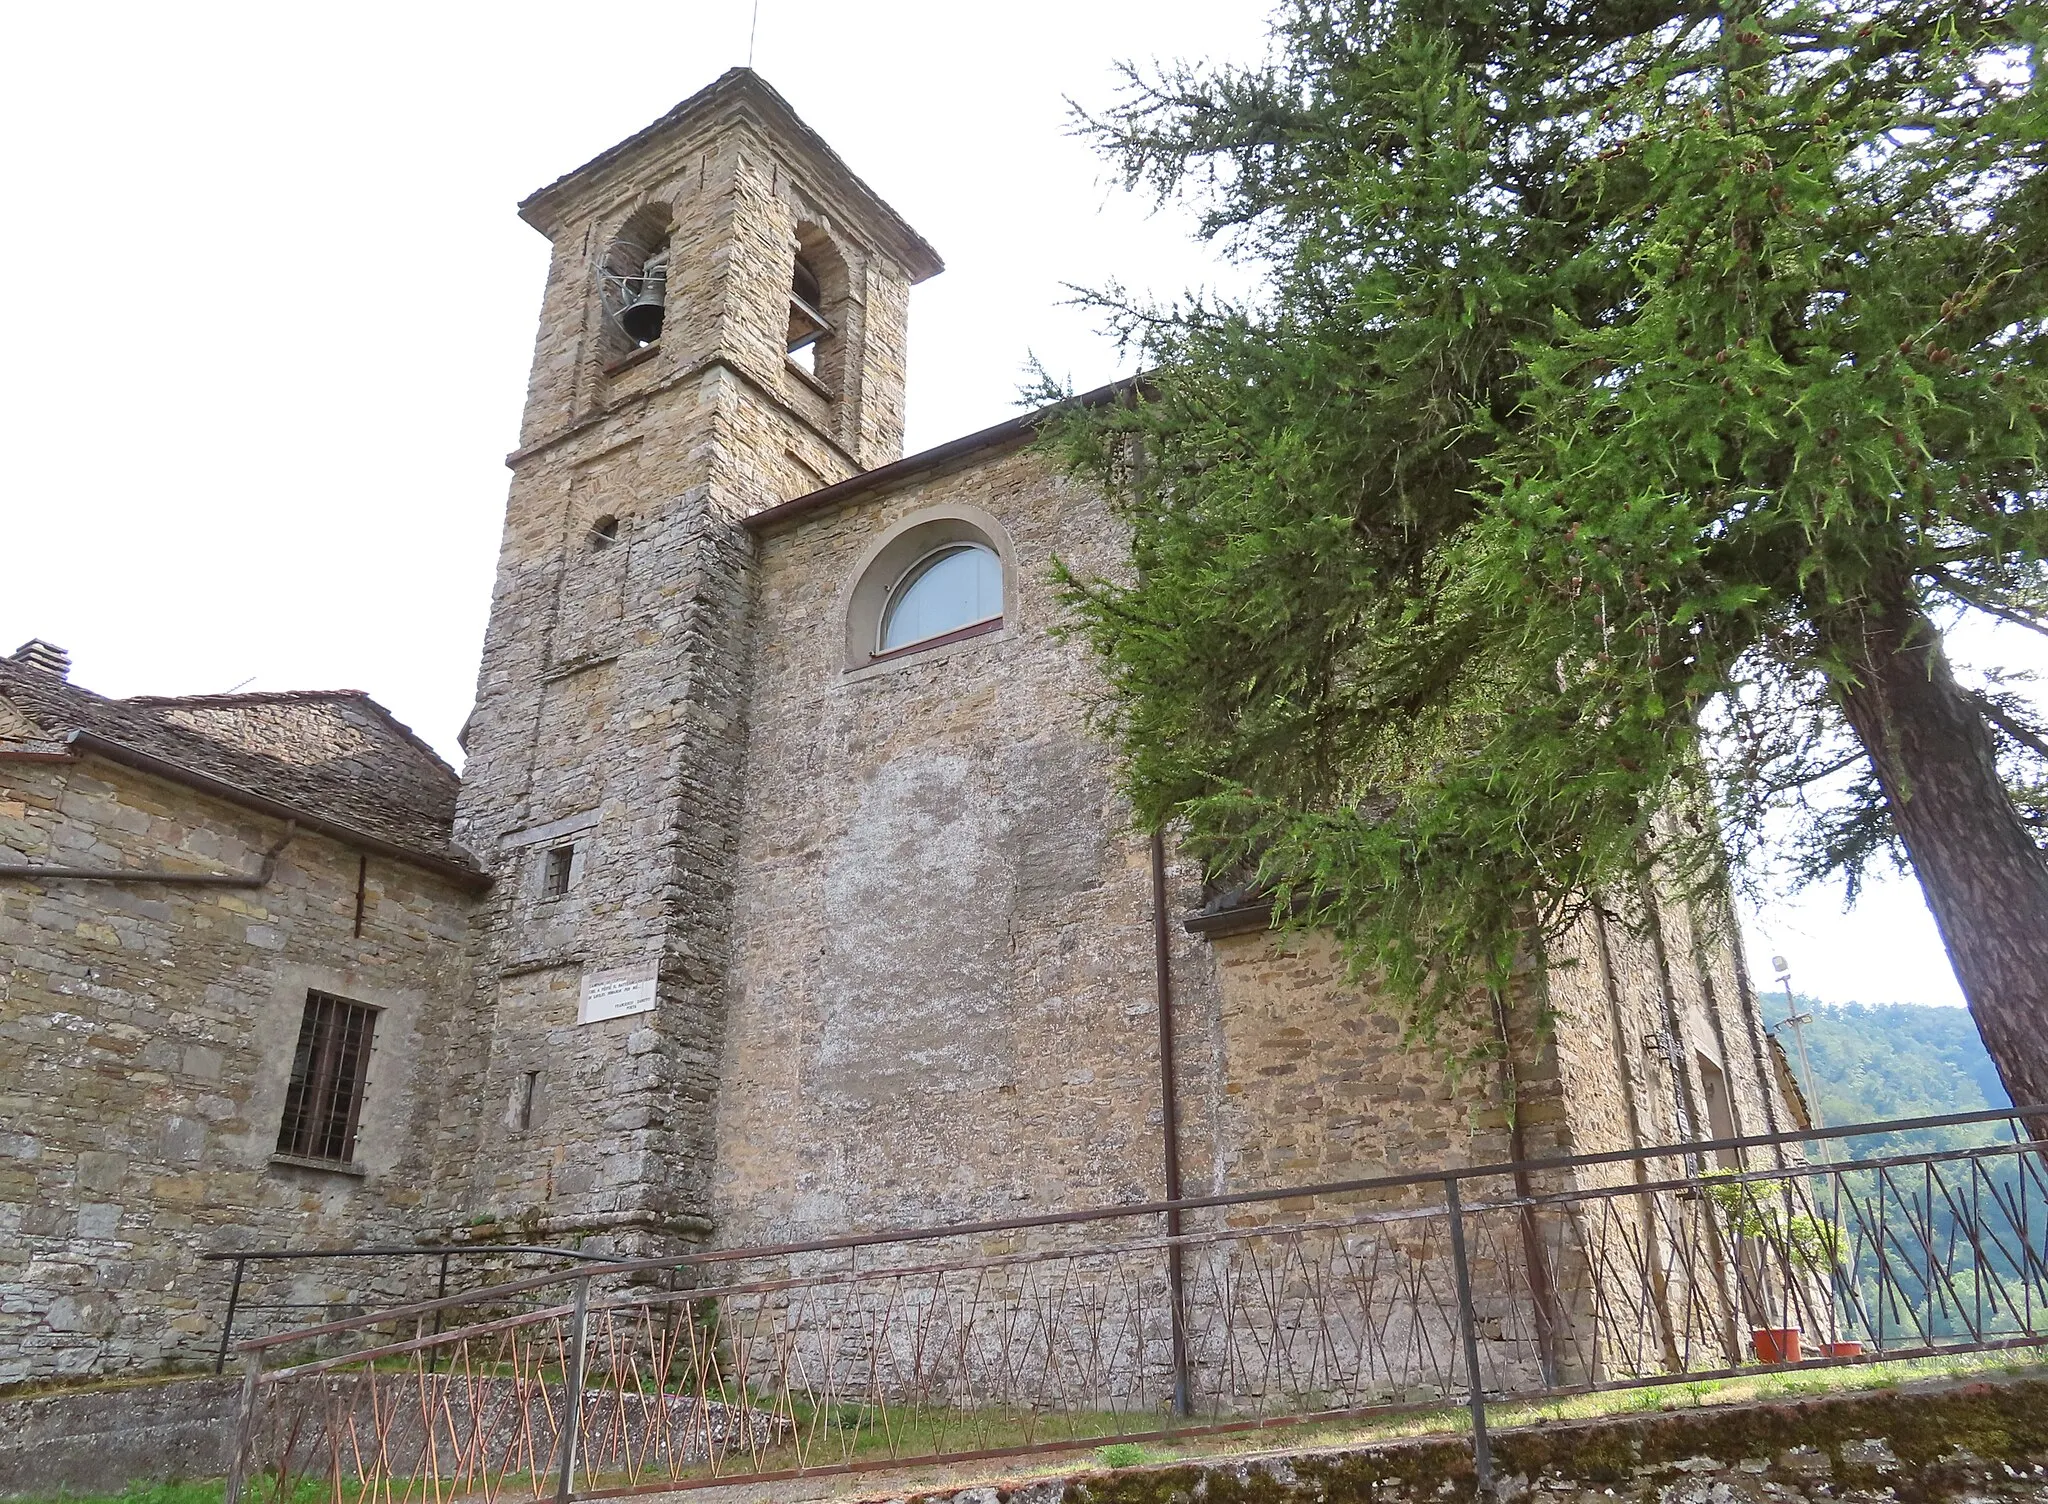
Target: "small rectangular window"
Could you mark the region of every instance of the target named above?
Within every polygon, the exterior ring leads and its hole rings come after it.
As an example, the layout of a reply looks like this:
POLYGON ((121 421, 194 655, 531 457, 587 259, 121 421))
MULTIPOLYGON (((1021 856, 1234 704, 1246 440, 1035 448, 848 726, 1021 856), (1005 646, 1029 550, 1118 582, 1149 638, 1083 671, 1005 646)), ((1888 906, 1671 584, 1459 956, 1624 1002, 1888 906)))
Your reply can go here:
POLYGON ((554 898, 562 896, 569 891, 573 871, 574 845, 564 845, 550 850, 546 853, 543 873, 542 898, 554 898))
POLYGON ((377 1010, 368 1006, 318 992, 308 992, 276 1148, 279 1154, 344 1164, 353 1162, 377 1010))

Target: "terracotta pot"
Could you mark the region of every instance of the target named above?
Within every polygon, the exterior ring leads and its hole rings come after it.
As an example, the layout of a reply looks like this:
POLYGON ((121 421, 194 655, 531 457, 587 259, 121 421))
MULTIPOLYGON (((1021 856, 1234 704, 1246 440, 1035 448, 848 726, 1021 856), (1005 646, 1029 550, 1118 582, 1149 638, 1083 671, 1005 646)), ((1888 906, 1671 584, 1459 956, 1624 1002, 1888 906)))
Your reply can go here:
POLYGON ((1822 1353, 1829 1358, 1853 1358, 1863 1355, 1863 1344, 1859 1341, 1844 1340, 1822 1343, 1822 1353))
POLYGON ((1768 1364, 1785 1364, 1801 1362, 1801 1332, 1797 1327, 1765 1328, 1752 1330, 1752 1341, 1758 1362, 1768 1364))

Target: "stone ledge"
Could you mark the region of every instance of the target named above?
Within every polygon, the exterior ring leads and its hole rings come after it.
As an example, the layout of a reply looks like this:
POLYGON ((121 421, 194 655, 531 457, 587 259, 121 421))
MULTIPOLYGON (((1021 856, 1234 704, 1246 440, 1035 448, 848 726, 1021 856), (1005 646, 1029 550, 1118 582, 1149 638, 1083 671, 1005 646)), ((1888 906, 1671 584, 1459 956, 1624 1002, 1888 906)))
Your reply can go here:
MULTIPOLYGON (((1998 1500, 2048 1504, 2048 1379, 2030 1376, 1963 1383, 1948 1382, 1857 1394, 1548 1424, 1497 1432, 1493 1436, 1500 1504, 1603 1504, 1614 1498, 1649 1504, 1944 1504, 1998 1500)), ((866 1496, 893 1504, 1379 1504, 1471 1500, 1477 1483, 1469 1444, 1461 1438, 1437 1437, 1335 1450, 1102 1471, 929 1493, 866 1496)))
POLYGON ((0 1498, 75 1493, 116 1493, 133 1481, 217 1477, 223 1474, 242 1381, 238 1375, 137 1383, 116 1387, 53 1393, 0 1401, 0 1498))

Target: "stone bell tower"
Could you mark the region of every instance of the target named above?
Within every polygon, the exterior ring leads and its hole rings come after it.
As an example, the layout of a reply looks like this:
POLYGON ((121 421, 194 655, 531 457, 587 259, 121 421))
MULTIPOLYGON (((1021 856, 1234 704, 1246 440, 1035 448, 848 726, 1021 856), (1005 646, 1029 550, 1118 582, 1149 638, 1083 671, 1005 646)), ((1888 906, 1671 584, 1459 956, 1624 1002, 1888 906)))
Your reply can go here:
POLYGON ((730 920, 731 843, 744 748, 744 684, 752 545, 738 518, 899 457, 908 289, 941 269, 939 257, 753 72, 737 68, 642 131, 524 201, 519 210, 553 245, 473 716, 457 835, 499 878, 477 921, 471 1050, 450 1064, 449 1101, 478 1100, 480 1120, 452 1127, 443 1149, 448 1196, 459 1213, 521 1222, 532 1235, 602 1234, 616 1251, 661 1250, 712 1231, 706 1210, 730 920))

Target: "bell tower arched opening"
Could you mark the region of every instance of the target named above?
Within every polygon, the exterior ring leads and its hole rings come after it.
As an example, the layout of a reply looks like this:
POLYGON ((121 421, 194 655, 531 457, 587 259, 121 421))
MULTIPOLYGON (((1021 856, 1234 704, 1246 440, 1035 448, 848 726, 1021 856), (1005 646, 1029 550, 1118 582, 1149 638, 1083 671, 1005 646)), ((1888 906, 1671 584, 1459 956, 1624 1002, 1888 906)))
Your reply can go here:
POLYGON ((852 307, 850 280, 846 260, 829 236, 815 224, 797 226, 790 284, 786 354, 790 362, 816 379, 834 399, 845 393, 852 307))
POLYGON ((664 327, 669 278, 672 213, 667 204, 649 204, 636 211, 618 230, 604 252, 599 269, 599 299, 601 310, 600 346, 607 365, 657 343, 664 327))

